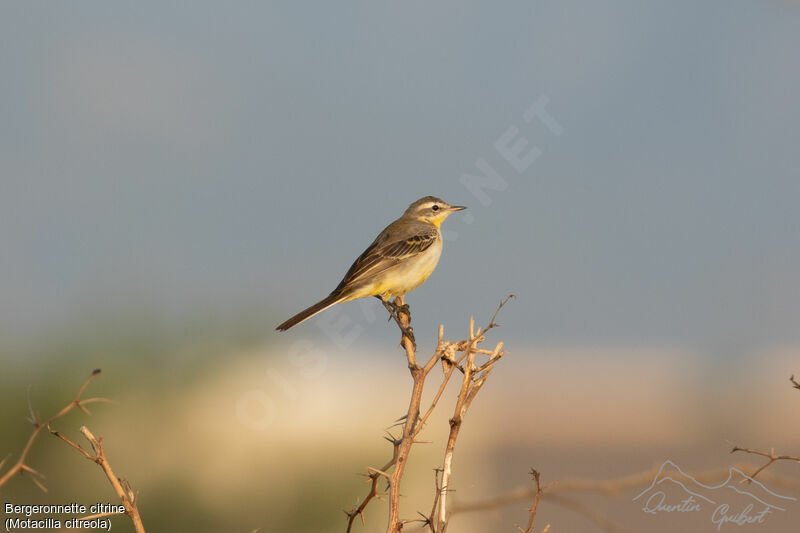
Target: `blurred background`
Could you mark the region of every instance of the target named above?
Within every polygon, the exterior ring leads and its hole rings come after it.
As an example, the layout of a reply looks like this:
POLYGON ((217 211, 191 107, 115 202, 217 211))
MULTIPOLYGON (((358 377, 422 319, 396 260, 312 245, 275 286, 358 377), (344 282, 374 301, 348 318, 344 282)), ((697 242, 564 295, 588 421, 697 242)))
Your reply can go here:
MULTIPOLYGON (((0 16, 0 456, 15 461, 27 438, 29 404, 45 418, 67 403, 94 367, 104 369, 86 393, 119 401, 60 419, 55 427, 77 441, 81 423, 103 436, 112 465, 137 488, 147 531, 344 531, 344 515, 368 490, 358 472, 384 464, 391 451, 381 435, 406 410, 410 381, 396 330, 377 301, 344 303, 283 334, 274 325, 326 295, 376 234, 416 199, 429 193, 470 208, 446 221, 444 254, 431 280, 408 297, 420 351, 429 354, 440 322, 450 340, 465 337, 470 314, 485 325, 502 296, 515 293, 488 342, 504 341, 508 352, 473 405, 460 437, 454 468, 455 501, 470 502, 529 484, 529 467, 541 470, 543 483, 572 478, 603 479, 645 470, 670 459, 688 471, 719 469, 749 457, 728 455, 732 443, 798 454, 798 400, 787 379, 800 371, 799 225, 800 5, 789 1, 678 2, 656 5, 637 2, 406 2, 388 5, 260 3, 2 3, 0 16)), ((0 486, 0 500, 22 503, 116 502, 99 469, 48 435, 41 435, 27 462, 46 475, 47 494, 22 477, 0 486)), ((407 469, 403 515, 430 510, 433 468, 439 466, 456 389, 449 390, 407 469)), ((676 531, 680 517, 646 515, 629 491, 585 503, 632 531, 676 531)), ((527 503, 455 517, 452 531, 510 531, 527 520, 527 503)), ((536 521, 557 531, 602 531, 598 525, 568 509, 543 502, 536 521)), ((374 501, 357 531, 384 531, 387 504, 374 501)), ((799 502, 770 518, 769 531, 794 531, 800 511, 799 502)), ((797 480, 797 464, 770 468, 797 480)), ((115 530, 129 531, 125 519, 115 519, 115 530)))

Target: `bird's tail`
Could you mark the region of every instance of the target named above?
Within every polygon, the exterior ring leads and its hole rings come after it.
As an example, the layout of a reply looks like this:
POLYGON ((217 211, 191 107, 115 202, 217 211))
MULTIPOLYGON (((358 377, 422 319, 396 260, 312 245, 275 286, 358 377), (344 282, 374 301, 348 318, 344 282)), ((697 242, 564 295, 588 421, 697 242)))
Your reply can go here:
POLYGON ((334 292, 324 299, 295 315, 276 327, 276 330, 280 331, 284 331, 310 318, 335 304, 345 300, 345 297, 341 294, 334 292))

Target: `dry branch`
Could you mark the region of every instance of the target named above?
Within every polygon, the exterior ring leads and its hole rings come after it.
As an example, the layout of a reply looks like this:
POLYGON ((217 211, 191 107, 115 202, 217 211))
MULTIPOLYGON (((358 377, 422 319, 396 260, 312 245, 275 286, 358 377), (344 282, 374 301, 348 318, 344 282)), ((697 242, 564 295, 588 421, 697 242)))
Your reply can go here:
MULTIPOLYGON (((88 459, 100 466, 110 483, 114 491, 124 506, 126 515, 132 520, 136 533, 145 533, 138 507, 136 496, 127 480, 119 478, 115 475, 106 457, 102 439, 95 437, 86 426, 81 426, 80 430, 91 446, 94 454, 90 453, 79 445, 73 442, 56 431, 50 430, 51 434, 61 439, 88 459)), ((99 515, 91 515, 80 519, 85 520, 97 517, 99 515)))
MULTIPOLYGON (((540 473, 532 467, 530 473, 535 483, 535 490, 532 505, 529 511, 529 520, 526 529, 523 530, 521 526, 515 525, 520 533, 533 533, 533 525, 539 502, 543 493, 543 488, 540 484, 540 473)), ((546 532, 549 528, 548 524, 542 532, 546 532)))
MULTIPOLYGON (((757 475, 777 461, 791 461, 800 463, 800 456, 786 455, 775 454, 774 449, 767 451, 756 449, 746 448, 734 445, 730 453, 741 452, 765 457, 769 460, 764 464, 755 470, 748 476, 754 479, 757 475)), ((793 388, 800 390, 800 383, 795 379, 794 374, 789 378, 793 388)), ((750 480, 741 480, 745 482, 750 480)))
MULTIPOLYGON (((46 420, 42 421, 38 413, 29 405, 30 415, 28 419, 34 427, 30 436, 17 461, 0 478, 0 486, 2 486, 16 474, 29 473, 33 482, 43 491, 48 492, 41 480, 45 477, 26 463, 26 458, 41 430, 56 420, 62 417, 75 408, 79 409, 88 415, 92 414, 86 409, 86 404, 101 402, 113 403, 113 401, 105 398, 97 398, 81 399, 85 390, 94 377, 100 374, 101 370, 95 369, 84 382, 71 402, 55 414, 46 420)), ((1 469, 6 459, 0 462, 1 469)))
POLYGON ((497 326, 495 320, 499 312, 512 296, 510 296, 500 303, 490 322, 482 332, 480 328, 475 333, 474 326, 474 320, 471 316, 469 329, 470 337, 465 346, 457 347, 464 355, 452 364, 463 372, 462 384, 456 403, 453 416, 450 420, 450 429, 443 462, 442 476, 437 513, 437 531, 442 533, 446 531, 448 523, 447 495, 450 490, 450 481, 452 473, 452 463, 456 443, 464 417, 470 405, 492 371, 493 365, 503 354, 502 350, 503 342, 497 344, 488 361, 479 367, 475 365, 475 349, 479 343, 483 341, 487 332, 497 326), (458 364, 465 359, 463 365, 458 364))
MULTIPOLYGON (((777 461, 785 460, 800 463, 800 456, 782 455, 778 455, 774 453, 774 450, 766 451, 755 449, 743 448, 738 446, 734 446, 730 453, 743 452, 768 458, 766 463, 754 470, 752 474, 749 474, 749 478, 754 478, 765 469, 777 461)), ((741 480, 745 482, 750 480, 741 480)))
POLYGON ((410 312, 402 297, 397 297, 393 303, 383 302, 401 332, 401 346, 405 351, 413 384, 407 413, 402 422, 402 432, 399 438, 387 438, 393 445, 393 457, 380 469, 370 468, 367 474, 371 488, 359 505, 346 512, 348 517, 347 532, 351 531, 356 517, 362 517, 368 503, 378 496, 377 482, 381 476, 388 478, 389 516, 387 532, 398 533, 405 524, 420 522, 434 533, 444 533, 447 524, 446 487, 450 475, 453 451, 460 424, 467 409, 491 372, 492 366, 503 354, 501 341, 492 352, 477 347, 485 338, 485 333, 496 326, 495 317, 511 296, 500 303, 489 324, 484 330, 474 331, 474 320, 470 322, 470 339, 454 342, 444 341, 443 325, 439 327, 437 348, 422 367, 417 361, 416 344, 410 322, 410 312), (440 400, 448 382, 457 368, 464 375, 454 417, 457 421, 455 430, 451 419, 451 434, 445 456, 445 466, 442 470, 442 484, 438 482, 438 470, 436 474, 436 494, 433 508, 429 516, 420 513, 421 519, 404 520, 400 518, 399 505, 401 483, 411 448, 418 441, 417 437, 440 400), (443 365, 443 379, 429 407, 421 417, 421 400, 426 378, 440 359, 443 365), (475 367, 475 354, 486 354, 490 356, 486 364, 475 367), (434 518, 438 512, 438 521, 434 518))

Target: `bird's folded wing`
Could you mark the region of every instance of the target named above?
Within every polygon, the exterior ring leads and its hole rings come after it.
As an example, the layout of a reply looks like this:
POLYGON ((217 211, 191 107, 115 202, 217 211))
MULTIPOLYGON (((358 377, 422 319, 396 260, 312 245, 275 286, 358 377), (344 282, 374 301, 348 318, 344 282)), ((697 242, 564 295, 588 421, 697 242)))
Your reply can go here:
POLYGON ((356 285, 372 276, 376 275, 401 262, 423 252, 436 242, 439 234, 435 228, 426 228, 409 237, 397 240, 381 235, 356 259, 335 291, 341 290, 348 286, 356 285))

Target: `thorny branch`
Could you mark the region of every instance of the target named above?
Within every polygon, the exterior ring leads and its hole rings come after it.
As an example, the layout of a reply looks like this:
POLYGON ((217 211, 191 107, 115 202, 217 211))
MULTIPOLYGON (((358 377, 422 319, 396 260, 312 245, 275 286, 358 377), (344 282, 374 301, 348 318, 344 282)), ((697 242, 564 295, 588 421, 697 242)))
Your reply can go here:
MULTIPOLYGON (((28 420, 34 427, 30 436, 17 461, 0 478, 0 486, 2 486, 16 474, 22 474, 26 472, 31 474, 31 479, 42 491, 48 492, 42 481, 45 476, 26 463, 26 459, 36 439, 43 428, 47 427, 56 420, 62 417, 76 407, 88 415, 91 414, 86 405, 99 402, 115 403, 110 399, 97 397, 85 399, 81 398, 85 390, 94 377, 100 374, 101 370, 95 369, 84 382, 71 402, 51 417, 43 421, 38 412, 34 412, 33 407, 29 406, 30 415, 28 420)), ((0 464, 1 469, 5 459, 0 464)))
POLYGON ((346 512, 348 517, 347 532, 351 531, 355 518, 360 516, 363 522, 363 512, 370 501, 378 496, 377 484, 380 477, 388 477, 389 517, 387 532, 398 533, 406 523, 420 522, 434 533, 443 533, 447 523, 446 494, 451 468, 453 451, 460 424, 468 407, 492 370, 492 365, 503 356, 502 341, 491 351, 482 349, 477 346, 486 339, 484 334, 498 325, 495 320, 500 310, 513 295, 501 302, 486 328, 474 331, 474 320, 470 320, 470 339, 454 342, 444 341, 443 325, 439 327, 437 348, 423 366, 418 365, 416 354, 416 344, 410 322, 410 312, 402 297, 397 297, 393 303, 383 302, 401 331, 401 345, 405 350, 409 369, 413 381, 408 410, 403 422, 401 437, 386 438, 393 444, 393 456, 380 470, 371 468, 367 475, 370 485, 370 490, 358 506, 346 512), (455 423, 451 419, 451 432, 445 456, 445 468, 436 471, 436 495, 430 516, 421 515, 423 519, 401 520, 399 514, 400 485, 411 447, 438 403, 456 368, 465 375, 454 414, 455 423), (426 377, 441 359, 444 375, 441 383, 429 407, 420 418, 421 399, 426 377), (475 366, 475 354, 490 355, 489 360, 479 367, 475 366), (442 481, 439 485, 439 471, 442 471, 442 481), (439 516, 435 522, 437 511, 439 516))
MULTIPOLYGON (((475 331, 474 320, 471 316, 469 329, 470 337, 468 341, 461 341, 467 345, 458 347, 464 356, 451 363, 463 373, 462 385, 456 403, 453 416, 450 420, 450 430, 444 456, 441 485, 437 513, 437 531, 443 533, 447 530, 448 523, 447 495, 450 490, 450 480, 452 473, 452 462, 456 443, 463 420, 470 405, 492 371, 493 365, 503 354, 502 350, 503 342, 499 342, 485 364, 479 367, 475 366, 475 347, 485 339, 485 334, 496 326, 495 320, 499 311, 513 295, 501 302, 485 329, 475 331), (465 359, 464 364, 460 364, 465 359)), ((431 516, 432 522, 435 517, 431 516)))
MULTIPOLYGON (((81 426, 80 430, 91 446, 94 454, 90 453, 79 445, 65 437, 56 431, 50 429, 50 433, 59 438, 75 449, 85 457, 99 465, 108 479, 113 489, 125 508, 125 513, 132 520, 136 533, 145 533, 140 514, 138 509, 136 496, 127 480, 119 478, 115 475, 106 457, 101 438, 96 438, 86 426, 81 426)), ((80 519, 87 520, 98 517, 100 515, 90 515, 80 519)))

